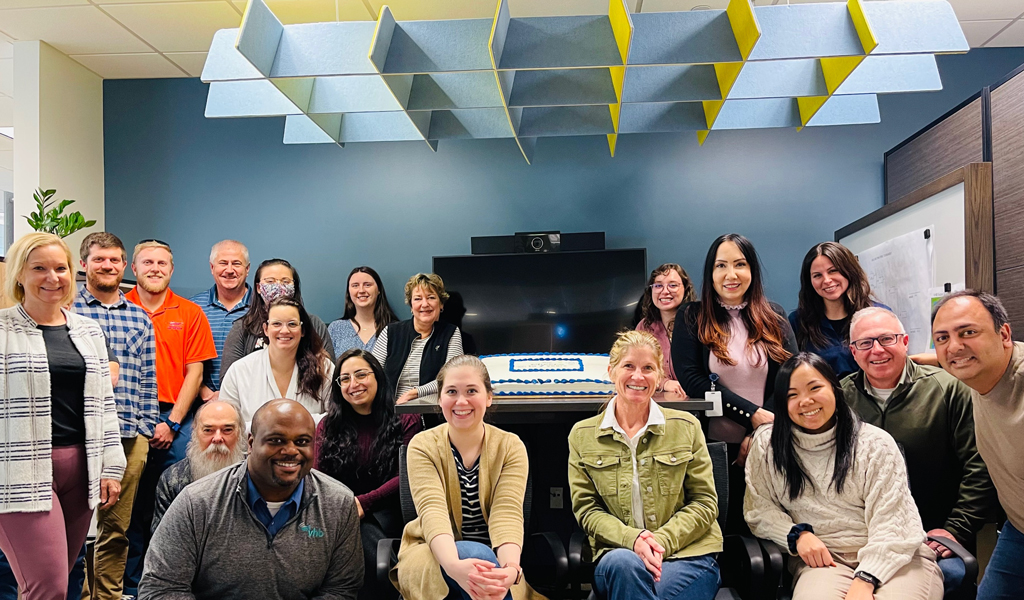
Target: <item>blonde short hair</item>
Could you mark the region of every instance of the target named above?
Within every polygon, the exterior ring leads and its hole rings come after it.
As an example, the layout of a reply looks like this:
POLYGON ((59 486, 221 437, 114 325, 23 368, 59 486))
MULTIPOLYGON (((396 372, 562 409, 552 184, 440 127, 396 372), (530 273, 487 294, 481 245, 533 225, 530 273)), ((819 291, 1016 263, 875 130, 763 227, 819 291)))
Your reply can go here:
POLYGON ((8 274, 4 284, 4 291, 7 296, 17 302, 22 303, 25 298, 24 288, 18 281, 18 277, 22 274, 31 252, 39 248, 54 245, 58 246, 64 251, 72 283, 61 300, 61 306, 66 306, 72 302, 76 293, 73 268, 74 258, 71 251, 67 245, 60 237, 49 233, 36 232, 24 235, 12 244, 5 258, 8 274))
POLYGON ((134 263, 139 253, 143 250, 151 248, 161 248, 167 251, 171 256, 171 263, 173 267, 173 253, 169 245, 156 240, 147 240, 136 245, 133 251, 132 265, 134 263))
POLYGON ((418 273, 410 278, 405 286, 405 304, 411 305, 412 294, 416 288, 423 288, 435 293, 438 297, 442 305, 446 302, 449 296, 445 290, 442 278, 436 274, 432 273, 418 273))
POLYGON ((654 356, 660 379, 664 379, 665 375, 663 365, 664 355, 660 344, 655 336, 645 331, 627 330, 619 333, 609 353, 609 365, 613 370, 619 365, 628 351, 635 348, 645 348, 651 350, 654 356))

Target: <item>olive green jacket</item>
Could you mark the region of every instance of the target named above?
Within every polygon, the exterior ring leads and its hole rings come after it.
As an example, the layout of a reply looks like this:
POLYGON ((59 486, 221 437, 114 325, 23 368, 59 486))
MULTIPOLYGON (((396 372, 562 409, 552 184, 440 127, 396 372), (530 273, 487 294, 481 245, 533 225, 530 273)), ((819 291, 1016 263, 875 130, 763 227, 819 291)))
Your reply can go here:
MULTIPOLYGON (((710 455, 698 420, 687 412, 661 408, 666 420, 665 425, 652 425, 644 435, 637 447, 637 464, 645 514, 642 520, 665 550, 665 558, 682 558, 721 552, 724 539, 717 521, 718 503, 710 455)), ((574 424, 569 436, 568 474, 573 510, 579 524, 590 538, 594 559, 614 548, 631 548, 642 530, 631 526, 632 486, 633 477, 631 451, 624 436, 610 428, 600 429, 603 413, 574 424)))

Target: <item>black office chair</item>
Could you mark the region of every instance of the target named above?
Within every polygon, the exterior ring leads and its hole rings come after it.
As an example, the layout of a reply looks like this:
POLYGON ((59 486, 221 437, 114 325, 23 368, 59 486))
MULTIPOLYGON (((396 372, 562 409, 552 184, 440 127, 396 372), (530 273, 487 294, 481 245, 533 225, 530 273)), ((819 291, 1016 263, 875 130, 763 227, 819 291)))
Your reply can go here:
MULTIPOLYGON (((523 507, 524 522, 526 533, 521 560, 521 566, 527 579, 532 587, 553 600, 560 600, 565 589, 568 569, 568 562, 564 545, 554 532, 531 532, 530 521, 532 513, 532 495, 533 487, 532 473, 528 475, 523 507)), ((399 457, 400 499, 403 523, 407 524, 418 516, 409 484, 407 462, 407 447, 402 444, 399 457)), ((377 556, 377 579, 383 584, 387 584, 389 579, 388 574, 397 562, 397 555, 401 540, 397 538, 386 538, 378 541, 377 556)), ((399 597, 396 590, 394 597, 399 597)))
MULTIPOLYGON (((769 600, 768 592, 774 590, 765 583, 765 564, 762 549, 754 539, 746 536, 731 535, 724 538, 724 551, 717 556, 722 578, 722 585, 716 596, 716 600, 769 600)), ((569 553, 569 566, 570 588, 574 599, 581 598, 580 587, 581 582, 593 582, 594 567, 587 535, 578 528, 570 538, 569 553)), ((715 487, 718 497, 718 523, 724 532, 728 513, 729 495, 729 484, 727 448, 725 442, 710 442, 707 447, 712 460, 715 487)), ((598 600, 596 593, 591 591, 588 600, 598 600)))

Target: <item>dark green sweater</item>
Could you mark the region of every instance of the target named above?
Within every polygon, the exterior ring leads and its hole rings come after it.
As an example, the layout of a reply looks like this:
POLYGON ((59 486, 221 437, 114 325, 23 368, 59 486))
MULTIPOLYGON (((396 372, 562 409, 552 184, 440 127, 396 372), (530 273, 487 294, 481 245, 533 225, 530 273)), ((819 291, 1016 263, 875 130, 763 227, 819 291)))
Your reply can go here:
POLYGON ((996 500, 994 487, 976 446, 971 394, 968 387, 941 369, 908 361, 905 379, 893 392, 883 410, 875 398, 865 391, 863 370, 848 376, 842 382, 845 398, 862 420, 885 430, 903 447, 907 463, 911 492, 917 504, 926 531, 938 528, 946 529, 961 542, 972 546, 977 532, 992 515, 996 500))

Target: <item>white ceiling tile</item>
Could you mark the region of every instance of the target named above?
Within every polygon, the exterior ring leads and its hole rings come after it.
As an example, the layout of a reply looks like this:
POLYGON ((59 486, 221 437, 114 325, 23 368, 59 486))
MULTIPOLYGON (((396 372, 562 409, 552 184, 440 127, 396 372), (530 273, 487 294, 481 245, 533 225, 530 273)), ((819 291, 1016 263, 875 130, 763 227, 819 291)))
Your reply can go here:
POLYGON ((0 41, 0 59, 8 59, 13 58, 13 43, 1 40, 0 41))
MULTIPOLYGON (((470 18, 493 18, 497 3, 493 0, 449 0, 428 2, 423 0, 368 0, 374 10, 374 16, 378 13, 382 5, 387 4, 397 20, 463 19, 470 18)), ((574 4, 591 4, 596 0, 576 0, 574 4)), ((608 2, 599 3, 606 12, 608 2)), ((563 12, 559 14, 568 14, 563 12)))
POLYGON ((1024 46, 1024 20, 1018 20, 1011 25, 988 43, 987 42, 986 47, 1019 47, 1024 46))
POLYGON ((994 20, 992 21, 962 21, 960 24, 968 42, 971 47, 980 47, 987 41, 1013 21, 1007 20, 994 20))
POLYGON ((11 151, 0 151, 0 169, 4 169, 9 171, 13 171, 13 155, 14 153, 12 149, 11 151))
POLYGON ((159 54, 155 53, 140 54, 81 55, 71 57, 105 79, 166 78, 187 77, 187 74, 159 54))
POLYGON ((13 97, 14 93, 13 58, 8 59, 0 59, 0 94, 13 97))
POLYGON ((0 134, 0 151, 13 151, 14 147, 14 140, 6 135, 0 134))
POLYGON ((725 9, 728 4, 728 0, 643 0, 640 12, 644 13, 685 11, 707 9, 725 9))
POLYGON ((42 40, 67 54, 87 54, 143 52, 152 50, 141 41, 94 6, 72 6, 74 7, 22 9, 5 10, 0 15, 0 30, 18 40, 42 40))
POLYGON ((162 52, 195 52, 208 51, 215 31, 225 28, 238 27, 242 17, 226 2, 218 0, 214 1, 179 2, 173 3, 105 5, 102 9, 162 52))
MULTIPOLYGON (((0 9, 23 8, 35 8, 61 6, 80 5, 89 5, 88 0, 0 0, 0 9)), ((4 21, 0 18, 0 24, 4 21)))
POLYGON ((995 20, 1012 20, 1024 14, 1024 0, 948 0, 958 17, 962 21, 995 20))
MULTIPOLYGON (((282 23, 287 24, 338 21, 376 20, 377 14, 369 0, 303 0, 266 0, 267 5, 282 23)), ((247 0, 233 0, 234 5, 241 11, 246 7, 247 0)))
POLYGON ((13 98, 5 96, 0 96, 0 127, 13 127, 13 107, 14 103, 13 98))
POLYGON ((206 62, 207 52, 197 52, 195 53, 166 53, 165 56, 189 73, 192 77, 199 77, 206 62))

